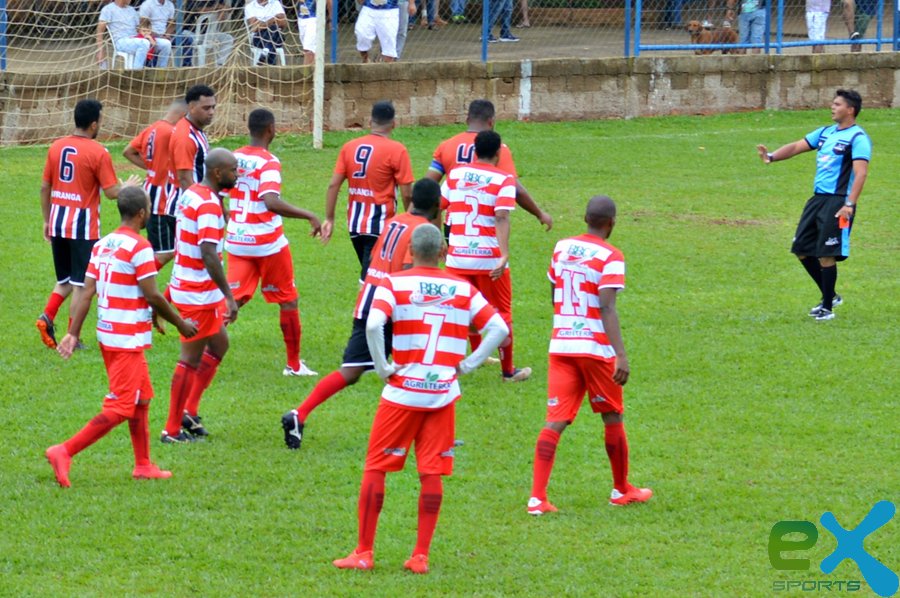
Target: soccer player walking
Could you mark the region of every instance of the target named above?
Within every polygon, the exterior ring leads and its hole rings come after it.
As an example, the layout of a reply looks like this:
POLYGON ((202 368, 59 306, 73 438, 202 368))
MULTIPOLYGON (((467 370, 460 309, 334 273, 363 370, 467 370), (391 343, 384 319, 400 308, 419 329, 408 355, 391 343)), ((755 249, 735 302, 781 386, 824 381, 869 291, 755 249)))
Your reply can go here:
MULTIPOLYGON (((412 266, 412 258, 409 250, 412 233, 419 226, 437 221, 440 210, 440 186, 430 179, 420 179, 412 188, 412 203, 409 211, 388 220, 372 251, 372 259, 357 298, 351 335, 344 352, 341 368, 329 374, 322 379, 299 407, 283 415, 282 424, 286 446, 291 449, 299 449, 303 438, 305 422, 313 410, 344 388, 357 382, 364 373, 373 369, 374 365, 365 337, 365 325, 376 289, 383 279, 392 273, 399 272, 412 266)), ((390 354, 390 322, 386 326, 386 352, 390 354)))
POLYGON ((217 102, 214 90, 206 85, 194 85, 186 91, 185 98, 187 113, 176 125, 170 143, 171 163, 170 170, 175 173, 175 184, 182 193, 192 185, 203 180, 205 175, 205 163, 209 148, 209 143, 204 131, 212 122, 215 115, 217 102))
POLYGON ((225 248, 228 254, 227 277, 239 307, 250 301, 261 281, 263 298, 268 303, 278 303, 280 310, 280 324, 287 355, 287 364, 283 371, 284 376, 314 376, 318 373, 310 370, 300 358, 301 348, 301 326, 291 251, 283 230, 282 217, 296 218, 308 220, 312 226, 311 237, 319 236, 322 226, 314 213, 287 203, 281 197, 281 163, 268 149, 276 134, 274 113, 265 109, 255 109, 248 117, 250 144, 234 151, 238 166, 238 181, 230 193, 230 214, 225 241, 225 248))
POLYGON ((326 195, 325 221, 322 226, 322 242, 327 243, 333 232, 336 205, 339 191, 344 181, 348 180, 348 227, 351 239, 361 267, 360 282, 364 281, 369 264, 371 250, 382 231, 385 221, 394 216, 396 209, 395 187, 399 187, 404 207, 408 209, 413 179, 412 168, 408 152, 404 145, 389 138, 395 126, 395 109, 389 101, 374 103, 371 114, 371 133, 342 145, 326 195))
POLYGON ((765 145, 757 145, 757 152, 765 164, 785 160, 804 152, 817 150, 814 194, 805 204, 790 250, 796 255, 820 291, 822 301, 808 312, 819 322, 834 319, 833 308, 842 303, 842 297, 835 292, 837 277, 837 263, 849 257, 851 231, 858 203, 868 172, 868 165, 871 158, 871 140, 856 121, 862 106, 862 99, 857 91, 838 89, 831 105, 831 116, 835 124, 818 128, 802 139, 769 152, 765 145))
MULTIPOLYGON (((500 136, 494 131, 486 130, 478 133, 474 141, 475 160, 472 164, 460 166, 450 172, 442 188, 442 194, 448 205, 448 219, 450 226, 449 249, 446 262, 448 272, 466 280, 478 289, 500 314, 509 329, 508 337, 500 346, 500 362, 503 380, 510 382, 519 382, 529 379, 532 368, 515 368, 513 357, 512 307, 512 284, 508 265, 509 259, 510 213, 515 207, 516 190, 514 177, 497 168, 502 143, 500 136)), ((474 350, 478 348, 481 338, 476 329, 469 332, 469 340, 474 350)))
POLYGON ((230 151, 218 147, 208 154, 205 165, 205 177, 201 183, 193 185, 182 194, 177 231, 176 255, 169 288, 172 301, 184 319, 195 322, 198 328, 196 336, 189 338, 182 336, 180 356, 172 379, 168 420, 161 437, 162 443, 185 443, 208 435, 198 411, 203 392, 207 389, 229 347, 229 341, 225 326, 237 319, 238 307, 228 283, 222 262, 225 227, 224 215, 219 194, 233 188, 237 179, 237 161, 230 151))
POLYGON ((332 563, 341 569, 370 569, 374 567, 373 549, 378 517, 384 500, 386 473, 403 469, 411 444, 415 443, 416 461, 421 485, 416 546, 403 567, 420 574, 428 573, 428 555, 443 496, 441 476, 452 474, 455 425, 455 402, 461 396, 457 376, 476 369, 507 335, 506 325, 475 287, 440 270, 438 266, 444 252, 443 236, 436 226, 424 224, 412 233, 413 268, 387 277, 376 291, 366 326, 366 336, 376 372, 386 383, 373 422, 358 504, 359 531, 357 548, 349 555, 332 563), (480 347, 466 358, 466 330, 473 325, 485 335, 480 347), (385 351, 385 323, 393 320, 393 346, 395 363, 388 363, 385 351))
POLYGON ((148 197, 140 187, 130 186, 119 191, 117 202, 122 221, 121 226, 94 245, 87 270, 83 292, 73 299, 71 324, 57 351, 67 360, 78 345, 82 326, 94 295, 98 295, 97 336, 109 380, 109 393, 105 398, 102 411, 74 436, 62 444, 52 446, 45 452, 59 484, 64 487, 70 487, 69 473, 72 457, 97 441, 122 422, 128 420, 135 460, 132 476, 137 479, 168 478, 172 472, 161 470, 150 461, 148 418, 149 403, 153 393, 144 351, 151 346, 151 305, 157 315, 174 324, 183 336, 190 337, 197 333, 196 327, 181 318, 158 291, 152 248, 140 234, 151 214, 148 197))
POLYGON ((595 196, 589 201, 584 218, 588 228, 586 234, 562 240, 556 244, 548 273, 553 291, 553 330, 549 349, 548 394, 546 423, 537 439, 531 495, 527 505, 527 514, 540 515, 558 510, 547 498, 547 487, 554 463, 557 446, 563 432, 574 420, 587 392, 592 412, 601 414, 605 427, 605 444, 613 475, 613 487, 609 503, 620 506, 635 502, 645 502, 652 497, 651 489, 634 487, 628 481, 628 447, 623 420, 623 387, 628 380, 630 371, 615 305, 617 292, 625 287, 625 268, 623 254, 607 241, 616 223, 616 206, 608 196, 595 196))
POLYGON ((57 281, 36 324, 43 343, 50 348, 57 348, 54 321, 61 305, 71 293, 76 302, 84 284, 84 277, 93 246, 100 237, 100 189, 110 199, 116 199, 121 187, 116 175, 109 152, 96 139, 100 126, 102 105, 98 100, 87 99, 77 102, 74 111, 75 132, 52 143, 47 155, 40 192, 44 239, 50 243, 57 281))
POLYGON ((154 250, 157 271, 174 257, 175 212, 177 205, 178 189, 175 183, 175 173, 171 171, 170 143, 176 124, 186 116, 187 104, 182 100, 177 100, 172 103, 164 117, 146 128, 130 142, 123 152, 125 158, 140 168, 147 171, 144 186, 151 200, 151 215, 147 226, 148 238, 154 250))

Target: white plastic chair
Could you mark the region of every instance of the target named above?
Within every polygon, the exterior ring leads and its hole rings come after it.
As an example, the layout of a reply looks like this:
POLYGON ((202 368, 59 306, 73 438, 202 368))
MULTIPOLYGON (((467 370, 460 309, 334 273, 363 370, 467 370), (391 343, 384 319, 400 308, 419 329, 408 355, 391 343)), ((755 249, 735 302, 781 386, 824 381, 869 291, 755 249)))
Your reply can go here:
POLYGON ((214 34, 218 24, 216 20, 212 20, 212 14, 205 14, 198 18, 195 25, 194 48, 194 57, 196 62, 196 66, 206 66, 206 60, 207 52, 212 53, 216 51, 215 45, 210 40, 211 34, 214 34))
MULTIPOLYGON (((245 20, 244 22, 248 37, 248 42, 251 58, 251 66, 256 66, 260 59, 265 55, 266 51, 264 48, 258 48, 253 45, 253 33, 250 29, 249 23, 245 20)), ((276 48, 275 51, 278 61, 282 67, 286 65, 286 55, 283 47, 281 48, 276 48)))
POLYGON ((106 32, 107 31, 113 50, 111 59, 107 61, 109 69, 114 69, 117 57, 122 59, 123 67, 126 70, 130 70, 133 68, 134 60, 134 54, 118 50, 115 45, 115 41, 113 40, 111 32, 107 26, 106 32))

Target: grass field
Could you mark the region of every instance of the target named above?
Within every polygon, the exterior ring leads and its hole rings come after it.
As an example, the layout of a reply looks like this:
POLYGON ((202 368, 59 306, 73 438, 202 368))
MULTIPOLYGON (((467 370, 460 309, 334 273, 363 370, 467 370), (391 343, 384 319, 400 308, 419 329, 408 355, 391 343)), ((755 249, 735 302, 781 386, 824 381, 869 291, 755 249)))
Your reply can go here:
MULTIPOLYGON (((532 365, 536 376, 524 385, 500 384, 498 371, 485 367, 462 381, 455 475, 445 482, 445 498, 431 555, 432 573, 424 578, 405 574, 401 566, 415 542, 417 480, 413 466, 390 477, 376 544, 377 569, 369 574, 336 570, 329 563, 355 546, 357 494, 366 441, 381 384, 371 375, 312 414, 302 451, 287 451, 281 439, 280 415, 303 399, 315 380, 282 378, 284 359, 276 308, 254 299, 230 330, 233 345, 201 408, 213 436, 204 444, 164 447, 155 440, 163 425, 178 340, 157 335, 148 357, 158 397, 151 408, 152 458, 175 473, 169 481, 142 483, 131 481, 131 450, 125 425, 74 460, 69 491, 58 488, 42 451, 76 432, 99 408, 107 380, 96 345, 65 362, 41 345, 33 326, 54 280, 50 252, 41 237, 38 191, 46 148, 0 149, 0 219, 4 224, 0 269, 3 462, 0 468, 0 596, 202 595, 549 596, 766 596, 776 580, 863 580, 854 562, 846 561, 830 576, 817 567, 837 542, 822 526, 809 571, 778 572, 768 563, 767 542, 772 525, 779 520, 817 520, 829 509, 846 528, 855 527, 876 501, 900 499, 898 313, 896 174, 900 169, 896 110, 863 110, 861 122, 873 138, 874 156, 853 235, 853 258, 840 267, 838 289, 845 301, 832 322, 816 323, 805 312, 820 299, 802 268, 788 252, 795 223, 812 186, 813 154, 765 167, 756 156, 755 143, 778 147, 829 121, 827 109, 821 111, 551 124, 500 123, 498 130, 513 149, 523 182, 557 221, 549 234, 522 210, 513 217, 512 243, 517 365, 532 365), (629 279, 618 306, 633 372, 626 393, 632 481, 656 491, 648 505, 616 510, 605 503, 612 484, 599 419, 585 410, 561 443, 549 494, 561 513, 536 519, 526 517, 534 441, 544 418, 547 347, 551 316, 545 270, 555 240, 581 232, 584 202, 594 193, 610 194, 621 210, 612 240, 625 253, 629 279)), ((303 358, 323 375, 339 365, 356 291, 355 258, 345 234, 324 247, 307 237, 307 223, 292 221, 285 225, 294 252, 303 322, 303 358)), ((332 133, 323 152, 311 151, 308 138, 280 137, 273 148, 285 164, 285 199, 322 212, 325 188, 339 146, 354 134, 332 133)), ((394 135, 408 146, 417 174, 424 174, 435 146, 459 127, 399 128, 394 135)), ((867 550, 895 571, 900 570, 900 519, 896 518, 866 541, 867 550)), ((118 222, 113 203, 104 202, 104 231, 118 222)), ((109 145, 123 173, 122 144, 109 145)))

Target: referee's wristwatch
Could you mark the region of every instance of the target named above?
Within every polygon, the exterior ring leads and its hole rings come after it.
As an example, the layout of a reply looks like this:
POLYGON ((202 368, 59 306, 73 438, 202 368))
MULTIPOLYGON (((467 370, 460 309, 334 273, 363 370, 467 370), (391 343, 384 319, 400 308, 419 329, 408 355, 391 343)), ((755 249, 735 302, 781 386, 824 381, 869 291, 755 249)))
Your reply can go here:
POLYGON ((856 205, 855 203, 849 200, 845 200, 844 206, 847 207, 854 208, 855 210, 856 205))

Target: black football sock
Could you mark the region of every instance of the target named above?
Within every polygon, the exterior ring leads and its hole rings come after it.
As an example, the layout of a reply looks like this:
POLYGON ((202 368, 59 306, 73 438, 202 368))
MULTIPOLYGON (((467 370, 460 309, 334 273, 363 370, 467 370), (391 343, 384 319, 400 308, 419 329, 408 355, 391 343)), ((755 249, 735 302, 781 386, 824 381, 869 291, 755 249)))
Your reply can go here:
POLYGON ((817 257, 808 256, 800 260, 802 264, 808 273, 822 293, 823 299, 825 295, 823 288, 822 268, 817 257))
POLYGON ((821 267, 821 286, 823 299, 822 304, 824 309, 831 310, 833 306, 833 299, 835 294, 835 290, 837 277, 837 266, 821 267))

